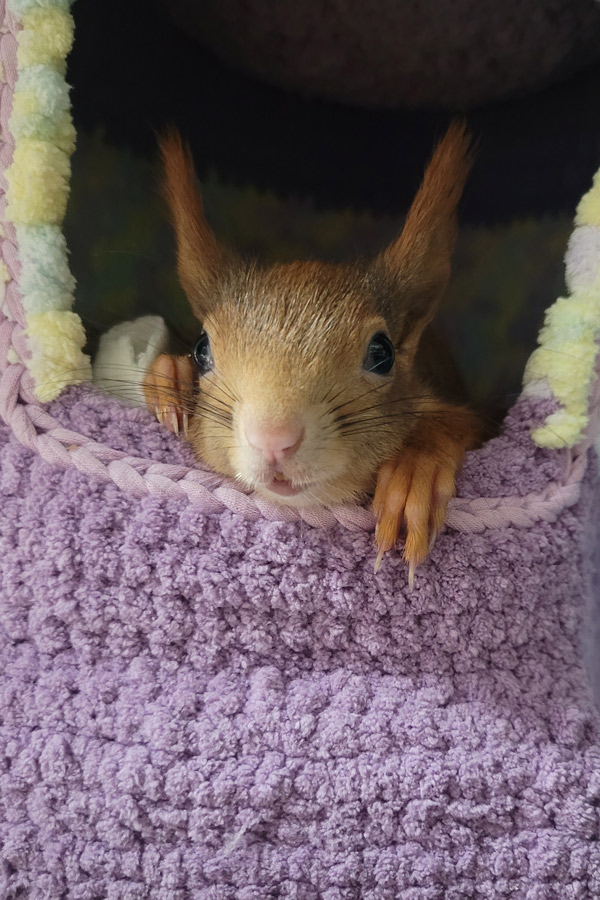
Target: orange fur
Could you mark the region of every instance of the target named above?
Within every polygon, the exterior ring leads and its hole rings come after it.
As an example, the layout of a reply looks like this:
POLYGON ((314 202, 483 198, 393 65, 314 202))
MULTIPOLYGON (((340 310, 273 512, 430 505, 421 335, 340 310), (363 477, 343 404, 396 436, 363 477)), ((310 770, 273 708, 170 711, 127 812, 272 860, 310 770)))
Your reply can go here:
POLYGON ((194 376, 192 363, 190 357, 174 357, 163 353, 155 361, 146 375, 143 387, 147 406, 168 429, 178 434, 182 433, 187 437, 189 429, 189 421, 193 410, 194 376))
POLYGON ((377 567, 384 553, 394 546, 404 523, 407 534, 403 556, 409 565, 411 581, 415 567, 426 558, 444 523, 448 503, 455 491, 455 478, 466 450, 476 448, 483 437, 482 423, 477 415, 469 409, 433 401, 428 415, 422 419, 412 432, 398 457, 387 462, 379 469, 373 507, 377 519, 376 538, 378 550, 377 567))
POLYGON ((396 289, 410 297, 410 304, 402 309, 407 337, 406 346, 414 355, 424 329, 434 316, 447 285, 451 269, 451 258, 458 230, 457 209, 472 162, 472 140, 464 122, 457 119, 450 127, 435 149, 420 187, 410 208, 401 234, 379 257, 396 289))
POLYGON ((180 410, 191 416, 190 440, 198 456, 212 467, 275 499, 269 488, 274 473, 298 489, 295 495, 278 501, 298 505, 347 502, 374 490, 379 556, 394 545, 403 522, 408 530, 404 554, 412 569, 426 557, 430 543, 440 529, 463 455, 480 434, 477 417, 465 407, 446 403, 442 383, 436 389, 428 327, 446 287, 457 228, 456 210, 470 166, 470 139, 463 123, 454 123, 435 150, 400 236, 372 262, 364 261, 349 265, 303 262, 267 267, 243 262, 221 248, 206 221, 189 151, 174 132, 161 141, 166 180, 166 195, 176 228, 179 276, 202 329, 209 336, 213 365, 195 384, 191 400, 191 369, 179 363, 172 369, 162 356, 147 377, 149 406, 172 408, 171 400, 181 394, 180 410), (275 468, 246 439, 247 425, 284 430, 289 423, 301 423, 303 438, 297 449, 275 468), (388 334, 396 349, 395 368, 386 376, 370 372, 363 364, 370 339, 380 331, 388 334))
POLYGON ((221 276, 226 262, 225 254, 205 219, 202 200, 199 190, 190 148, 184 144, 178 132, 171 129, 159 141, 164 173, 164 194, 170 209, 177 238, 178 251, 177 256, 179 277, 194 312, 201 318, 205 313, 208 299, 221 276))

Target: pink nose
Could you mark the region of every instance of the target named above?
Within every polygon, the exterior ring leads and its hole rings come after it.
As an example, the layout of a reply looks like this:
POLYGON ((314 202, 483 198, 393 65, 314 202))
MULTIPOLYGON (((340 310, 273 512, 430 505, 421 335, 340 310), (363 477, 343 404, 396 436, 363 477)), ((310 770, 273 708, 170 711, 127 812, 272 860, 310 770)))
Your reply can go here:
POLYGON ((252 422, 245 425, 246 438, 251 446, 260 452, 268 463, 272 464, 280 462, 294 455, 300 446, 304 436, 304 430, 302 426, 290 423, 282 426, 258 426, 252 422))

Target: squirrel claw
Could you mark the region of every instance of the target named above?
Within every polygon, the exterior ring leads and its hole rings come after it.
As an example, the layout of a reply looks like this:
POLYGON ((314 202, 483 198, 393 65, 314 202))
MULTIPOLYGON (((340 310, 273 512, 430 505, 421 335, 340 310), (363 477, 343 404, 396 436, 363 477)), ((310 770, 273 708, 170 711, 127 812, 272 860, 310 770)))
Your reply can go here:
POLYGON ((187 436, 189 428, 189 411, 193 397, 193 370, 190 357, 176 357, 163 354, 158 356, 146 374, 143 385, 146 404, 160 423, 173 433, 187 436))
POLYGON ((455 474, 462 457, 462 453, 442 459, 439 455, 408 449, 395 461, 387 462, 380 468, 373 505, 377 520, 375 538, 378 551, 375 566, 378 571, 385 554, 395 546, 403 524, 407 530, 403 556, 408 566, 408 587, 413 588, 415 569, 426 559, 444 523, 448 502, 454 492, 455 474))
POLYGON ((395 545, 402 525, 407 529, 403 557, 409 568, 408 576, 409 588, 413 586, 415 570, 427 557, 444 525, 448 504, 455 491, 455 480, 466 450, 478 446, 484 433, 479 417, 467 408, 441 403, 431 411, 436 414, 430 419, 422 419, 398 457, 383 464, 378 471, 373 507, 377 520, 375 536, 378 551, 376 565, 378 569, 385 553, 395 545))

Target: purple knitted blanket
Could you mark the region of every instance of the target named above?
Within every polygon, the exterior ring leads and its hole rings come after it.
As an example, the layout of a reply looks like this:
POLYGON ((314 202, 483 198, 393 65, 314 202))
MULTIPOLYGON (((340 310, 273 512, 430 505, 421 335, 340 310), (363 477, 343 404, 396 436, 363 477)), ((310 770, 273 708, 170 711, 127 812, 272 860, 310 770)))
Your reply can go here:
MULTIPOLYGON (((581 500, 552 523, 499 527, 468 535, 446 530, 409 591, 401 556, 392 554, 374 577, 372 535, 336 526, 326 532, 301 522, 249 521, 229 511, 207 515, 185 500, 130 496, 112 483, 48 464, 0 429, 0 897, 96 900, 264 900, 271 897, 298 900, 591 900, 600 896, 600 748, 598 726, 580 650, 581 624, 591 588, 591 547, 596 481, 589 464, 581 500)), ((459 494, 527 494, 561 473, 564 455, 533 448, 528 432, 534 411, 530 401, 521 400, 506 423, 505 434, 467 459, 459 494)), ((186 462, 186 449, 139 410, 127 410, 87 389, 71 389, 52 409, 64 425, 121 449, 164 460, 186 462)))

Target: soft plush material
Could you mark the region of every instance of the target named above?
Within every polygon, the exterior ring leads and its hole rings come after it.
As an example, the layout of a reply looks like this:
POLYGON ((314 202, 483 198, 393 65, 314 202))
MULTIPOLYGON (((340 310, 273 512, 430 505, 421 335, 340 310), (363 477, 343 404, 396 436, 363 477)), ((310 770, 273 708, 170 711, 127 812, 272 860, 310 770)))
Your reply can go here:
POLYGON ((568 296, 551 306, 521 394, 497 438, 468 456, 444 531, 410 587, 399 547, 374 575, 373 517, 367 508, 287 510, 253 496, 196 465, 188 448, 140 409, 128 409, 89 385, 82 323, 72 309, 72 289, 61 226, 68 185, 70 124, 61 81, 71 25, 67 0, 0 0, 1 117, 5 141, 0 150, 0 615, 0 897, 14 900, 465 900, 592 900, 600 896, 600 733, 589 668, 592 657, 599 487, 595 452, 600 398, 596 370, 600 317, 600 179, 581 202, 567 258, 568 296))
MULTIPOLYGON (((372 534, 339 526, 327 531, 296 523, 249 521, 232 512, 206 515, 185 501, 132 497, 109 482, 47 464, 3 429, 0 456, 0 608, 1 632, 0 839, 3 872, 0 895, 59 898, 335 898, 441 900, 452 898, 590 899, 600 895, 600 757, 598 723, 578 645, 585 599, 590 593, 590 548, 596 477, 591 469, 580 502, 553 522, 491 529, 479 534, 444 533, 409 591, 401 556, 391 554, 375 577, 372 534)), ((186 462, 184 448, 140 410, 126 410, 89 389, 78 389, 53 406, 61 423, 133 454, 143 451, 168 462, 186 462)), ((477 496, 492 478, 525 495, 559 472, 553 451, 538 451, 533 461, 527 429, 537 410, 524 400, 512 414, 503 437, 468 459, 460 494, 477 496)))
POLYGON ((93 382, 106 392, 118 396, 124 405, 141 407, 145 405, 143 383, 146 373, 157 357, 168 350, 169 336, 167 327, 162 317, 146 315, 130 322, 126 321, 114 326, 101 336, 98 349, 94 359, 92 375, 93 382), (124 376, 115 379, 115 374, 124 376))

